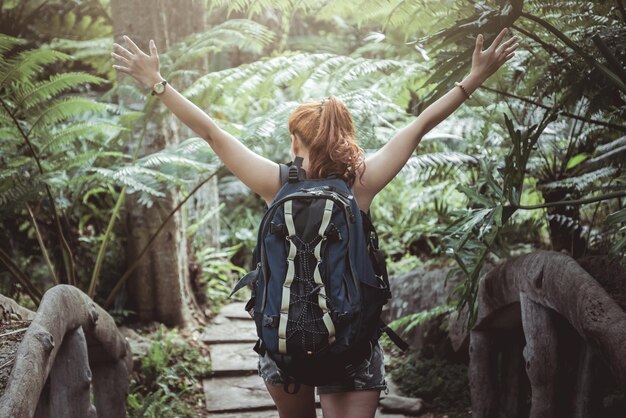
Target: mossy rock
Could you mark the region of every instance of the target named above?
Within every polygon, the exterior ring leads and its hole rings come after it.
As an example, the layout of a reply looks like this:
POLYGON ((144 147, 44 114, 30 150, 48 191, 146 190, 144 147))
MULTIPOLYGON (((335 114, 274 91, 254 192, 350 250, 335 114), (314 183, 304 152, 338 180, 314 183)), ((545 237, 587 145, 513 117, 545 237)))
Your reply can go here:
POLYGON ((391 376, 393 380, 399 387, 402 393, 408 396, 421 398, 437 410, 458 411, 460 415, 449 415, 450 417, 457 416, 467 416, 463 414, 470 408, 470 398, 467 365, 460 363, 452 363, 444 359, 433 357, 428 358, 420 352, 416 352, 397 362, 392 369, 391 376))

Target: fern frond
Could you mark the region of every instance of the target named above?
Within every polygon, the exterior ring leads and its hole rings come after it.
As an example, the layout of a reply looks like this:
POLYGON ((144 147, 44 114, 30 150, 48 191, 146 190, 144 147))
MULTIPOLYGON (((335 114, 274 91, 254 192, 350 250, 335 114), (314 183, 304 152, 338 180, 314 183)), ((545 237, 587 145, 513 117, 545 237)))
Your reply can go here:
POLYGON ((210 99, 223 97, 224 91, 233 97, 262 97, 271 91, 273 95, 277 93, 276 86, 289 86, 290 90, 306 99, 327 94, 326 90, 330 89, 334 95, 341 94, 362 79, 372 77, 374 73, 380 73, 381 78, 394 74, 394 88, 402 88, 402 83, 412 77, 423 66, 412 61, 367 59, 327 54, 304 54, 287 54, 216 72, 210 73, 199 79, 183 93, 191 99, 209 103, 210 99), (327 84, 330 80, 334 80, 331 85, 327 84))
POLYGON ((212 164, 208 164, 181 156, 175 155, 169 153, 159 152, 142 158, 137 161, 137 164, 143 167, 150 168, 154 168, 166 165, 170 165, 188 169, 192 169, 201 172, 206 172, 214 170, 215 166, 212 164))
POLYGON ((407 333, 415 327, 423 324, 430 320, 452 312, 456 309, 453 305, 446 304, 442 304, 429 309, 407 315, 392 322, 388 325, 397 330, 402 329, 402 333, 407 333))
POLYGON ((28 50, 21 52, 15 57, 5 60, 0 60, 0 88, 12 82, 24 82, 31 79, 42 70, 44 66, 59 61, 66 61, 70 59, 70 56, 61 52, 49 49, 40 48, 28 50))
POLYGON ((21 170, 3 170, 0 174, 0 212, 8 211, 12 208, 23 207, 22 203, 38 195, 43 189, 43 184, 40 180, 39 176, 26 176, 27 171, 21 170))
POLYGON ((605 180, 612 177, 619 172, 617 168, 609 166, 610 167, 604 167, 594 171, 577 176, 565 178, 560 180, 544 184, 540 186, 541 190, 549 191, 554 190, 562 190, 584 192, 590 191, 596 188, 597 182, 605 180))
POLYGON ((85 40, 58 39, 49 45, 53 48, 71 52, 72 57, 77 60, 85 61, 89 62, 95 59, 103 58, 110 62, 110 54, 113 42, 110 36, 105 37, 85 40))
POLYGON ((439 170, 443 169, 450 170, 456 170, 463 166, 476 166, 479 160, 473 156, 457 152, 439 152, 424 154, 413 156, 409 159, 403 170, 408 175, 413 178, 423 178, 423 174, 430 173, 434 170, 439 170))
POLYGON ((616 149, 621 149, 626 146, 626 136, 622 136, 622 137, 616 139, 608 143, 598 146, 595 151, 598 154, 603 154, 616 149))
POLYGON ((565 227, 571 230, 578 228, 580 225, 578 220, 565 215, 559 214, 548 214, 546 218, 550 221, 553 221, 564 227, 565 227))
POLYGON ((129 159, 130 157, 123 153, 115 151, 98 151, 88 150, 88 151, 77 154, 72 153, 64 155, 57 155, 57 159, 42 161, 42 165, 47 173, 66 172, 70 173, 74 171, 83 172, 94 165, 99 159, 108 158, 114 161, 121 161, 129 159))
POLYGON ((275 36, 267 27, 261 24, 250 20, 242 19, 231 19, 212 27, 208 30, 191 36, 172 48, 172 52, 167 54, 166 59, 172 58, 173 64, 169 70, 175 70, 185 66, 191 62, 201 58, 205 58, 209 52, 218 52, 230 48, 236 48, 244 52, 259 54, 272 42, 275 36), (178 51, 183 51, 182 55, 178 51))
POLYGON ((615 162, 620 163, 618 162, 624 161, 624 157, 626 156, 626 145, 622 145, 609 150, 600 155, 596 156, 585 161, 584 166, 595 166, 598 164, 606 165, 615 162))
POLYGON ((195 137, 187 139, 180 143, 174 146, 173 150, 178 154, 186 155, 187 154, 195 154, 201 151, 209 151, 210 148, 205 140, 201 138, 195 137))
POLYGON ((101 167, 93 167, 90 170, 101 175, 103 179, 115 184, 129 187, 129 193, 132 193, 136 191, 142 191, 152 196, 159 197, 165 196, 164 193, 156 189, 156 183, 150 184, 145 183, 146 179, 144 177, 140 180, 134 177, 139 173, 144 174, 148 174, 147 179, 148 181, 154 177, 154 171, 137 167, 132 168, 126 167, 119 171, 114 170, 101 167))
POLYGON ((14 95, 15 97, 15 107, 22 111, 24 111, 39 105, 62 92, 76 87, 82 84, 91 84, 98 85, 104 82, 104 79, 85 73, 73 72, 65 73, 53 75, 48 80, 35 83, 34 85, 29 85, 16 91, 14 95))
POLYGON ((23 45, 26 41, 22 39, 20 39, 3 34, 0 33, 0 53, 3 53, 9 51, 15 47, 19 45, 23 45))
POLYGON ((61 149, 71 142, 84 140, 96 142, 95 137, 111 138, 117 136, 124 128, 117 124, 102 122, 96 123, 75 123, 68 127, 56 131, 44 142, 40 148, 41 153, 48 151, 55 152, 61 149))
POLYGON ((30 128, 31 133, 41 126, 46 127, 53 125, 73 117, 83 114, 87 112, 102 113, 108 108, 103 104, 90 99, 79 97, 73 97, 69 98, 64 98, 55 100, 40 113, 35 118, 30 128))

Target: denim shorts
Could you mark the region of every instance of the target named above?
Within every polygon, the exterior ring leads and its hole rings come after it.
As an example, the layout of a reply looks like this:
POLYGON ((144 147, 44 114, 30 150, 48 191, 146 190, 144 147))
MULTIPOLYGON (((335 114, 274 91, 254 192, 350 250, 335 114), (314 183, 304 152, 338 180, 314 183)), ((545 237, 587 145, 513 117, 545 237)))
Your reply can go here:
MULTIPOLYGON (((356 369, 355 377, 350 381, 316 387, 319 395, 325 394, 369 390, 387 391, 387 385, 385 380, 384 357, 383 350, 377 341, 370 344, 370 354, 356 369)), ((267 353, 263 356, 259 356, 258 369, 258 373, 267 384, 278 385, 282 385, 286 382, 281 371, 267 353)))

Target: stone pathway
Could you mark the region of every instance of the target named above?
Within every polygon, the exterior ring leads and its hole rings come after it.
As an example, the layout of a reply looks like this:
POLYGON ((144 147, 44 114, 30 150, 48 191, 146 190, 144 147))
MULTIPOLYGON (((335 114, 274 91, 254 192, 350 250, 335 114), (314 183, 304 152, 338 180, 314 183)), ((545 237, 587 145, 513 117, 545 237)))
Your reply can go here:
MULTIPOLYGON (((213 377, 203 381, 208 416, 216 418, 277 418, 278 414, 261 378, 257 374, 257 354, 251 349, 257 340, 254 323, 244 310, 244 303, 233 303, 224 307, 202 336, 202 340, 209 345, 213 369, 213 377)), ((390 415, 378 411, 376 418, 403 418, 403 415, 390 415)), ((317 417, 322 417, 322 413, 318 403, 317 417)))

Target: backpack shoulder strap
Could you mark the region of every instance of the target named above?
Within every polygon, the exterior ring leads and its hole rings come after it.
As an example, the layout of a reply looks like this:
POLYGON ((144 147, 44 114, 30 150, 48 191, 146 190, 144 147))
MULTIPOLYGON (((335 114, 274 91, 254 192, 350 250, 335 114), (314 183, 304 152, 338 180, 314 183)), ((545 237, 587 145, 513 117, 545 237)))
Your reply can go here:
POLYGON ((281 163, 279 165, 280 173, 279 171, 280 178, 280 182, 281 186, 285 185, 288 181, 289 169, 289 165, 281 163))
POLYGON ((369 211, 368 213, 361 211, 361 215, 368 249, 375 273, 383 282, 386 288, 386 295, 387 299, 391 299, 391 294, 389 280, 386 265, 386 254, 379 246, 379 242, 377 233, 371 219, 369 211))

